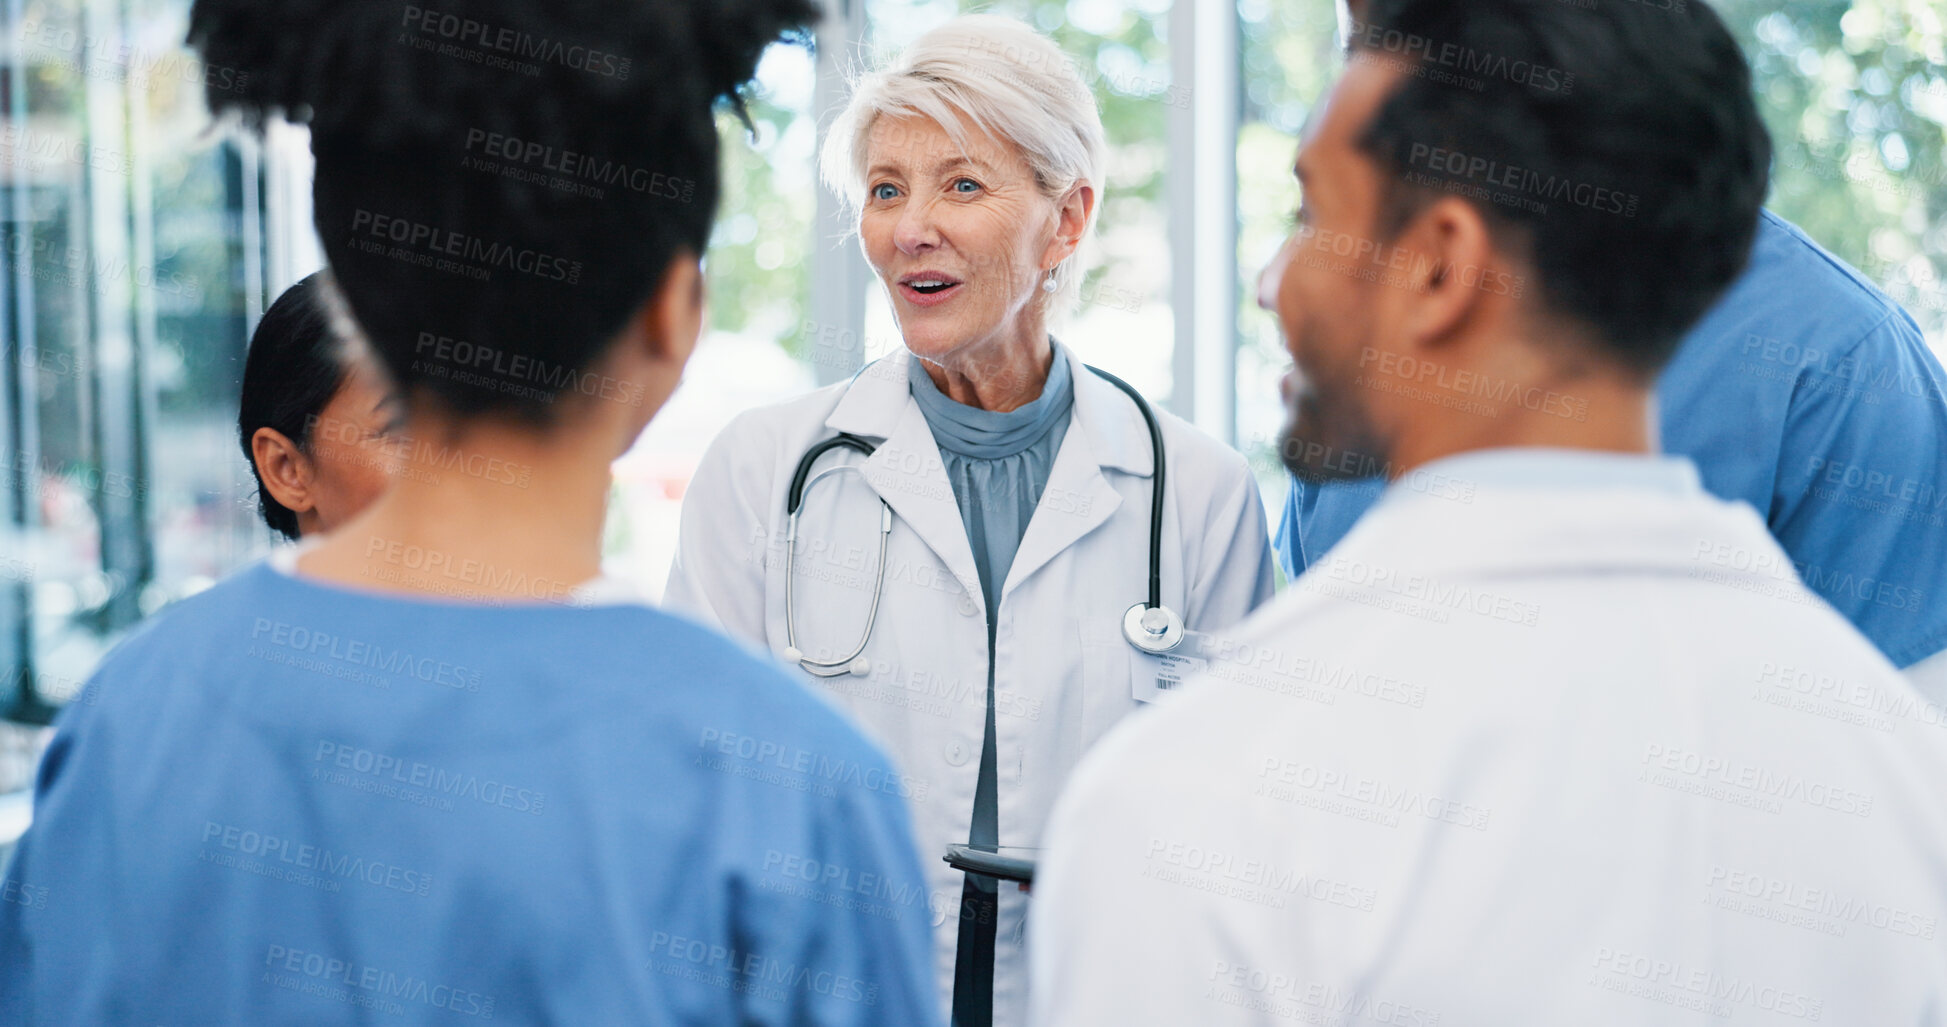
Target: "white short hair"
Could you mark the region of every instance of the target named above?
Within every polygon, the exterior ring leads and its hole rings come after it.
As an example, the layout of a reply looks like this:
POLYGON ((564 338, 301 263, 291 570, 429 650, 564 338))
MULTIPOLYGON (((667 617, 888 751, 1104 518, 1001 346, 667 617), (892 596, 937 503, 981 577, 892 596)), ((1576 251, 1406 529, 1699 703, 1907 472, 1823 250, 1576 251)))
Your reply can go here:
MULTIPOLYGON (((1018 21, 996 14, 960 16, 923 35, 888 65, 856 80, 850 101, 831 126, 822 154, 823 179, 858 212, 864 207, 870 132, 880 117, 925 116, 940 124, 963 151, 969 142, 961 118, 994 138, 1011 142, 1023 151, 1041 191, 1056 200, 1080 182, 1092 186, 1096 202, 1083 236, 1090 234, 1102 203, 1106 141, 1096 100, 1073 62, 1050 39, 1018 21)), ((1083 271, 1079 252, 1056 268, 1057 297, 1067 302, 1079 292, 1083 271)))

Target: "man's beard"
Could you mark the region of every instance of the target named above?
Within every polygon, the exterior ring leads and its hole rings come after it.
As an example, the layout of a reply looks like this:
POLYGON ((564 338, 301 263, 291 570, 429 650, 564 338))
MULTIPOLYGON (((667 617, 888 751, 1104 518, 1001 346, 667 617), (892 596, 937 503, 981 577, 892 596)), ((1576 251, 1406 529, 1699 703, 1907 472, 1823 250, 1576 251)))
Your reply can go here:
MULTIPOLYGON (((1380 432, 1364 407, 1365 388, 1351 379, 1333 382, 1314 379, 1301 368, 1287 406, 1287 419, 1279 437, 1279 453, 1284 466, 1301 481, 1312 484, 1388 476, 1392 444, 1380 432)), ((1321 375, 1332 375, 1331 369, 1320 367, 1321 375)), ((1318 347, 1304 347, 1315 353, 1318 347)))

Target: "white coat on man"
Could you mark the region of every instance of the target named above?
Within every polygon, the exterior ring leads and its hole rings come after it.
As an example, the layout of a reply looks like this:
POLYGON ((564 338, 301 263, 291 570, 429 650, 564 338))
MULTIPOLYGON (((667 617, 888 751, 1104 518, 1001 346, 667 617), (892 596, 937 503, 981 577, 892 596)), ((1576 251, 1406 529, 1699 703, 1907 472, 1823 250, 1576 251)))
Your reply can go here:
POLYGON ((1110 736, 1085 760, 1052 817, 1031 926, 1035 1022, 1044 1025, 1500 1024, 1947 1023, 1947 711, 1923 698, 1865 638, 1804 586, 1754 510, 1703 494, 1692 467, 1681 494, 1635 488, 1488 487, 1465 470, 1472 455, 1412 470, 1330 554, 1214 650, 1210 670, 1110 736))

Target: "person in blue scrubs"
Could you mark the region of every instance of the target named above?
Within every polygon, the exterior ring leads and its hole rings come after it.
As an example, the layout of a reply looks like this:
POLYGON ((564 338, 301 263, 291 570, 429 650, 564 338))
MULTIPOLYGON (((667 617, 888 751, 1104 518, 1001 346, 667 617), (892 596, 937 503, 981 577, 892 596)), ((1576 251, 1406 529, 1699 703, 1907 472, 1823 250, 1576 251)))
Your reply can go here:
POLYGON ((926 890, 905 802, 927 784, 905 777, 835 709, 764 658, 694 623, 647 606, 600 572, 608 468, 674 392, 703 321, 701 263, 719 187, 713 101, 749 79, 766 44, 817 15, 803 0, 651 0, 625 5, 472 2, 467 24, 415 9, 283 0, 202 0, 191 33, 209 66, 236 69, 237 90, 210 92, 215 113, 307 112, 317 164, 313 209, 332 273, 324 291, 337 329, 394 384, 405 413, 393 485, 353 519, 160 614, 109 655, 88 688, 95 699, 64 711, 38 775, 35 819, 0 883, 0 1024, 600 1024, 930 1025, 938 1022, 926 890), (628 57, 566 57, 529 77, 486 58, 507 32, 623 47, 628 57))
MULTIPOLYGON (((1663 451, 1694 460, 1709 492, 1749 504, 1763 516, 1807 585, 1849 619, 1897 665, 1933 679, 1947 674, 1947 539, 1947 376, 1911 317, 1866 279, 1782 218, 1765 211, 1746 271, 1684 341, 1656 385, 1663 451)), ((1379 477, 1320 485, 1293 484, 1275 540, 1281 564, 1293 580, 1340 540, 1379 495, 1386 481, 1379 477)), ((1738 554, 1702 553, 1698 571, 1733 570, 1738 554)))

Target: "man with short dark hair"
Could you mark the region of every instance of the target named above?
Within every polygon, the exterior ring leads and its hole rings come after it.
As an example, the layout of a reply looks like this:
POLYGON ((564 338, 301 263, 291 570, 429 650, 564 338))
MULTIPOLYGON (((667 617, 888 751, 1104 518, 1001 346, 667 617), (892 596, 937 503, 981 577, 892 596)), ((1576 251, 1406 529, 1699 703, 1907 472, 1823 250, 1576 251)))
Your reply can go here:
POLYGON ((1918 693, 1860 633, 1807 590, 1754 511, 1708 495, 1689 460, 1657 454, 1650 392, 1679 340, 1743 268, 1759 219, 1771 152, 1738 47, 1710 8, 1515 0, 1372 0, 1347 69, 1309 130, 1296 165, 1305 198, 1298 232, 1261 283, 1299 369, 1283 441, 1287 467, 1309 483, 1385 474, 1379 505, 1284 596, 1229 635, 1198 647, 1205 673, 1093 750, 1054 811, 1029 928, 1039 1024, 1331 1022, 1621 1024, 1785 1017, 1839 1023, 1936 1023, 1946 994, 1947 820, 1936 801, 1947 750, 1918 693))
MULTIPOLYGON (((1840 611, 1934 701, 1947 702, 1947 490, 1938 486, 1947 478, 1947 375, 1913 319, 1870 281, 1776 213, 1764 211, 1745 271, 1687 334, 1656 382, 1657 423, 1662 451, 1694 460, 1706 491, 1726 500, 1746 502, 1759 512, 1809 590, 1840 611)), ((1306 483, 1294 477, 1274 540, 1280 563, 1291 581, 1325 556, 1378 499, 1385 478, 1306 483)), ((1432 372, 1421 385, 1462 400, 1503 387, 1500 382, 1461 382, 1432 372)), ((1364 28, 1362 3, 1353 5, 1345 22, 1348 36, 1364 28)), ((1546 394, 1531 393, 1531 404, 1548 403, 1546 394)))

